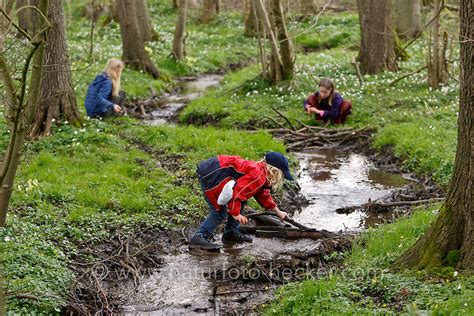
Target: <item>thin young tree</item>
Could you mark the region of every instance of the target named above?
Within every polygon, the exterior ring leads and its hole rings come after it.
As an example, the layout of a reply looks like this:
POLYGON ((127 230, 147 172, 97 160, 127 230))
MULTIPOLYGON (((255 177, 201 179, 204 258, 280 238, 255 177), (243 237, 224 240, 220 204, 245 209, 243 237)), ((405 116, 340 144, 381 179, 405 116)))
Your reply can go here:
POLYGON ((122 35, 123 61, 133 69, 142 70, 150 74, 155 78, 159 78, 160 74, 158 70, 152 61, 145 49, 145 43, 141 35, 140 28, 137 20, 136 5, 135 1, 131 0, 116 0, 114 8, 118 18, 122 35))
POLYGON ((357 0, 361 33, 361 41, 358 59, 362 73, 367 74, 376 74, 386 70, 393 71, 397 69, 394 33, 392 27, 392 20, 391 16, 392 0, 357 0))
POLYGON ((185 29, 187 16, 187 12, 188 0, 179 0, 178 5, 179 11, 177 20, 175 30, 172 47, 172 53, 171 53, 175 60, 182 60, 185 55, 185 29))
POLYGON ((292 78, 294 73, 294 56, 292 42, 287 30, 286 24, 286 20, 285 15, 282 8, 281 0, 272 0, 273 19, 275 26, 280 49, 282 66, 283 80, 288 80, 292 78))
MULTIPOLYGON (((6 108, 5 115, 9 130, 9 138, 7 146, 0 160, 0 226, 5 226, 6 220, 7 212, 13 188, 14 180, 20 160, 21 149, 23 148, 24 140, 30 129, 36 111, 40 90, 40 85, 43 69, 44 53, 44 49, 46 41, 46 33, 50 25, 46 18, 48 4, 48 0, 39 0, 39 6, 36 10, 40 13, 41 18, 37 20, 38 26, 35 28, 38 30, 33 38, 17 27, 18 31, 22 34, 29 40, 31 47, 25 59, 22 69, 19 81, 15 80, 9 65, 3 49, 0 53, 0 77, 4 83, 5 90, 2 94, 6 108)), ((6 34, 1 34, 0 39, 4 41, 6 34)), ((3 47, 3 42, 0 42, 0 47, 3 47)), ((11 16, 7 19, 11 22, 11 16)))
POLYGON ((444 8, 444 0, 434 0, 433 19, 430 34, 430 40, 428 46, 427 64, 428 68, 428 85, 433 88, 438 88, 442 84, 446 83, 447 79, 447 64, 446 57, 448 41, 446 32, 444 35, 443 48, 441 48, 440 41, 440 16, 439 12, 444 8))
POLYGON ((40 92, 40 97, 39 102, 30 136, 42 136, 49 135, 54 122, 58 123, 66 121, 78 127, 82 119, 77 107, 77 103, 72 81, 71 71, 69 62, 63 6, 63 0, 49 0, 48 12, 47 16, 52 26, 49 30, 47 35, 48 41, 45 47, 45 57, 40 92))
POLYGON ((415 268, 419 269, 432 266, 441 266, 447 263, 456 264, 458 269, 462 269, 471 273, 474 272, 474 148, 474 57, 474 4, 472 0, 461 0, 460 21, 460 51, 461 65, 457 147, 453 174, 445 201, 440 209, 438 217, 423 236, 393 264, 395 268, 415 268))
MULTIPOLYGON (((270 9, 271 16, 268 12, 262 0, 255 0, 257 14, 264 26, 265 32, 269 39, 271 48, 270 71, 264 73, 268 73, 267 78, 272 84, 286 80, 290 80, 293 76, 294 66, 294 59, 291 39, 287 34, 285 19, 281 5, 280 0, 272 0, 270 9)), ((264 65, 263 68, 266 69, 268 65, 264 65)), ((265 58, 262 58, 262 64, 265 58)))

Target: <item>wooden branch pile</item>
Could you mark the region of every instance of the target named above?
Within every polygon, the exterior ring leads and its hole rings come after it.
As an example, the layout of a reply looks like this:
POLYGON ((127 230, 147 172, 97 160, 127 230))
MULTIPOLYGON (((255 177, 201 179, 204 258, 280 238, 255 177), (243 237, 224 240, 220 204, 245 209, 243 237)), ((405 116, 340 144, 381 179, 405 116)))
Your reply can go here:
POLYGON ((329 128, 317 126, 310 126, 298 121, 301 126, 297 129, 288 118, 275 108, 271 108, 282 118, 284 119, 289 128, 275 119, 267 116, 264 117, 276 126, 276 128, 266 130, 276 137, 282 139, 287 146, 288 150, 294 151, 318 148, 325 146, 338 146, 359 143, 366 144, 371 137, 372 131, 370 128, 361 128, 357 129, 353 128, 329 128))
POLYGON ((270 129, 269 132, 276 137, 284 140, 287 145, 288 150, 294 151, 306 149, 310 149, 322 147, 327 145, 338 146, 345 145, 356 142, 362 142, 364 143, 371 138, 371 129, 367 128, 353 129, 355 128, 345 128, 331 129, 320 127, 306 125, 297 130, 287 129, 289 128, 280 128, 270 129))
POLYGON ((106 244, 104 248, 93 246, 81 249, 79 259, 71 263, 71 268, 77 276, 76 280, 71 289, 67 308, 71 313, 84 315, 97 314, 112 315, 118 312, 117 308, 127 296, 118 289, 123 289, 125 284, 132 280, 134 285, 129 294, 133 293, 138 287, 142 277, 150 273, 150 267, 155 269, 162 265, 162 260, 159 256, 157 248, 162 248, 154 241, 145 244, 141 242, 139 236, 136 234, 125 239, 119 236, 106 244), (92 262, 85 262, 80 258, 91 257, 97 258, 92 262))
POLYGON ((155 108, 158 103, 160 98, 161 97, 157 95, 156 91, 152 90, 150 97, 143 99, 132 100, 125 103, 125 113, 132 117, 138 118, 142 118, 147 116, 147 112, 155 108))

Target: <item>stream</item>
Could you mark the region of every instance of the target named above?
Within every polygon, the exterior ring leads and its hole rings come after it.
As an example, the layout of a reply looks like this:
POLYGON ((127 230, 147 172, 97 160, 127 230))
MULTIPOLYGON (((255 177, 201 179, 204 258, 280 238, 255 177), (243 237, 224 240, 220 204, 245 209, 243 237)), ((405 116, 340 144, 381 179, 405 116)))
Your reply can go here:
MULTIPOLYGON (((276 288, 281 283, 272 280, 285 280, 284 276, 280 275, 283 266, 302 267, 306 269, 301 275, 315 277, 308 269, 318 267, 318 261, 327 253, 328 241, 305 239, 288 240, 275 238, 259 238, 255 237, 253 243, 232 245, 224 248, 219 252, 209 252, 197 250, 190 251, 185 242, 163 256, 163 266, 141 280, 138 290, 130 294, 131 285, 125 285, 123 289, 125 303, 122 307, 126 315, 187 315, 191 314, 212 315, 229 312, 252 313, 261 304, 271 299, 276 288), (249 271, 234 268, 242 262, 248 263, 249 271)), ((347 214, 337 214, 335 210, 341 207, 362 205, 369 200, 378 200, 388 196, 396 190, 406 187, 408 183, 401 174, 388 173, 376 168, 367 156, 343 149, 323 148, 307 152, 294 153, 300 164, 299 169, 296 173, 298 182, 301 187, 301 193, 310 203, 292 218, 309 227, 348 234, 360 232, 369 227, 391 220, 394 215, 390 213, 374 214, 369 215, 365 212, 357 211, 347 214)), ((189 101, 198 97, 207 89, 217 86, 223 76, 217 75, 205 75, 192 80, 180 81, 181 91, 180 95, 169 95, 160 100, 160 107, 152 111, 145 123, 151 125, 167 124, 176 121, 178 113, 189 101)), ((298 275, 294 274, 290 280, 298 280, 298 275)), ((220 234, 215 237, 220 243, 220 234)), ((289 273, 296 273, 294 268, 289 273)))

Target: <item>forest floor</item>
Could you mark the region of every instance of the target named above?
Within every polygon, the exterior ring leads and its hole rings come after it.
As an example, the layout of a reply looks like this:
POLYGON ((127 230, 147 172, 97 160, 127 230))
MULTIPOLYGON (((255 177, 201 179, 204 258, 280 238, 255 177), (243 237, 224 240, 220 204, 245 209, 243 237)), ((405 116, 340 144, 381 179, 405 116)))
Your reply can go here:
MULTIPOLYGON (((185 246, 187 236, 208 211, 195 178, 195 166, 198 161, 220 153, 233 154, 258 161, 267 150, 285 152, 285 144, 263 129, 276 127, 266 116, 286 125, 271 108, 275 107, 291 121, 312 125, 316 124, 302 112, 302 100, 315 90, 315 79, 328 76, 335 79, 338 91, 353 102, 354 108, 346 127, 374 129, 369 155, 376 166, 393 162, 390 168, 413 173, 415 178, 433 188, 428 197, 438 197, 449 182, 453 165, 457 133, 458 83, 453 80, 439 90, 427 89, 423 72, 412 76, 393 86, 388 86, 395 78, 423 66, 423 38, 409 49, 410 59, 401 63, 399 72, 364 77, 366 82, 360 85, 350 60, 357 54, 358 32, 357 15, 351 12, 322 15, 315 28, 295 39, 297 58, 296 76, 291 85, 270 86, 258 77, 259 66, 248 62, 256 59, 256 41, 243 37, 243 26, 237 14, 225 13, 210 25, 202 27, 191 13, 186 61, 176 63, 168 58, 176 13, 157 2, 151 9, 161 41, 148 44, 153 58, 163 75, 163 80, 152 80, 142 73, 124 70, 122 83, 130 98, 147 99, 153 91, 158 95, 174 92, 177 85, 173 78, 226 71, 218 87, 210 89, 187 105, 176 119, 179 124, 153 126, 132 118, 120 118, 112 120, 86 120, 80 129, 65 123, 56 127, 51 137, 31 141, 26 144, 12 199, 7 228, 0 231, 3 272, 7 277, 9 310, 16 313, 79 311, 84 307, 97 308, 97 293, 103 293, 102 272, 112 275, 127 268, 126 279, 134 285, 139 276, 151 275, 164 264, 165 257, 185 246)), ((474 279, 463 276, 452 268, 395 274, 387 270, 391 262, 421 235, 435 216, 438 204, 404 211, 401 219, 389 224, 368 229, 345 254, 330 251, 317 257, 327 266, 338 267, 323 278, 290 284, 277 291, 277 300, 257 307, 262 312, 282 314, 316 311, 323 313, 353 313, 366 312, 393 313, 425 310, 431 312, 468 314, 473 312, 474 279), (367 273, 375 266, 381 274, 367 273)), ((77 21, 69 25, 70 54, 74 69, 88 69, 74 72, 78 104, 81 109, 87 85, 102 68, 108 58, 116 56, 120 50, 120 37, 117 24, 111 24, 97 29, 94 60, 83 58, 89 32, 86 19, 74 16, 77 21)), ((313 24, 314 19, 302 20, 292 18, 289 27, 293 35, 313 24)), ((265 264, 244 254, 240 259, 248 267, 265 264)), ((0 150, 4 148, 9 133, 2 125, 0 137, 0 150)), ((293 170, 297 170, 300 163, 296 154, 289 154, 293 170)), ((108 301, 108 308, 117 308, 123 301, 108 301)), ((459 64, 454 61, 451 72, 456 76, 459 64)), ((446 21, 453 24, 454 17, 448 14, 446 21)))

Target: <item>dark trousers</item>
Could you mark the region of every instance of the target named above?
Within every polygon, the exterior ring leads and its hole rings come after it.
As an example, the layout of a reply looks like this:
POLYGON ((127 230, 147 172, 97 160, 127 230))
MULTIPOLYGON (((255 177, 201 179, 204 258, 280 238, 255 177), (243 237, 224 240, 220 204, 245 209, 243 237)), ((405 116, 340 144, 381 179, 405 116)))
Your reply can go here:
MULTIPOLYGON (((117 96, 112 96, 110 100, 112 103, 117 104, 118 104, 123 110, 126 99, 126 95, 124 91, 119 91, 119 95, 117 96)), ((115 112, 114 107, 111 107, 105 112, 104 117, 113 117, 123 115, 120 113, 115 112)))
MULTIPOLYGON (((352 103, 348 100, 344 100, 341 105, 341 108, 340 113, 337 119, 330 121, 334 124, 343 124, 346 120, 348 115, 351 114, 352 103)), ((315 119, 318 120, 324 120, 319 114, 315 114, 315 119)), ((320 110, 324 110, 323 108, 319 107, 319 104, 316 104, 315 107, 320 110)))
MULTIPOLYGON (((226 220, 227 220, 224 230, 224 233, 229 233, 235 230, 240 231, 240 223, 236 220, 228 212, 226 206, 222 206, 220 211, 217 211, 204 194, 205 199, 208 205, 210 210, 207 217, 201 224, 198 228, 194 235, 195 236, 197 235, 207 239, 213 235, 218 226, 226 220)), ((241 204, 241 214, 248 201, 243 201, 241 204)), ((201 180, 200 181, 201 186, 203 193, 204 193, 204 186, 201 180)))

